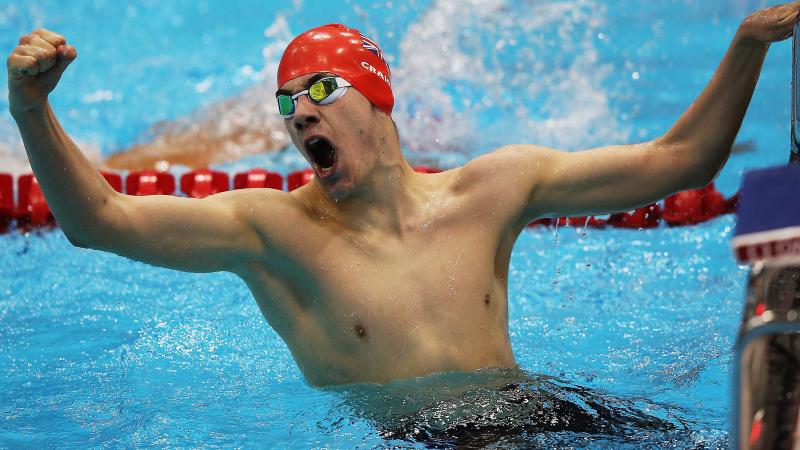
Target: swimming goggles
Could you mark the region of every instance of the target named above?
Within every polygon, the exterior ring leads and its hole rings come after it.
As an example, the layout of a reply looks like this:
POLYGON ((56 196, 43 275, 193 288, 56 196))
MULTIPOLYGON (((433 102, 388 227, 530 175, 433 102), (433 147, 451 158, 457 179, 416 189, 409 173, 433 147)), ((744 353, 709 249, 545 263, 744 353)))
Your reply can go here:
POLYGON ((291 118, 294 115, 298 98, 303 95, 307 95, 312 102, 319 105, 325 105, 330 104, 342 97, 351 85, 351 84, 342 78, 333 76, 320 79, 311 84, 307 89, 292 95, 286 94, 280 94, 276 95, 280 115, 287 119, 291 118))

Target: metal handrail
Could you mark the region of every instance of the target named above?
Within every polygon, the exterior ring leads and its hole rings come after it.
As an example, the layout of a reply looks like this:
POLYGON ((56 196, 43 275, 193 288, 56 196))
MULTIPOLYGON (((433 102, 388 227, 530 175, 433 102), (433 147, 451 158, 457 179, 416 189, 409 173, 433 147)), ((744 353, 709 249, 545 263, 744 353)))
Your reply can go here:
POLYGON ((800 96, 798 92, 800 88, 800 83, 798 83, 798 70, 800 70, 800 43, 798 39, 798 35, 800 31, 800 15, 795 23, 793 34, 792 77, 792 99, 791 136, 790 149, 791 147, 789 162, 795 164, 800 164, 800 117, 797 116, 800 111, 800 104, 797 102, 800 101, 800 96))

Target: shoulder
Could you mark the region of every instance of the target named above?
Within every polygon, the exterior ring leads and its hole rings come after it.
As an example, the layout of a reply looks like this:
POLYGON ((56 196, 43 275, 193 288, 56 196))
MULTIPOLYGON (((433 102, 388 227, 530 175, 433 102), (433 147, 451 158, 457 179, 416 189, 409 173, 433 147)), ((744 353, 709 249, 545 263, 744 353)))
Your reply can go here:
POLYGON ((467 191, 483 183, 490 182, 496 185, 503 185, 507 183, 520 183, 533 180, 550 165, 553 159, 559 152, 549 148, 535 145, 507 145, 481 155, 470 161, 460 168, 454 179, 454 189, 458 191, 467 191))
POLYGON ((536 192, 547 182, 564 153, 547 147, 531 145, 508 145, 482 155, 470 161, 459 169, 452 186, 453 192, 465 200, 470 206, 469 211, 474 214, 491 212, 491 216, 501 225, 503 230, 515 229, 529 217, 538 214, 531 205, 531 200, 536 192))

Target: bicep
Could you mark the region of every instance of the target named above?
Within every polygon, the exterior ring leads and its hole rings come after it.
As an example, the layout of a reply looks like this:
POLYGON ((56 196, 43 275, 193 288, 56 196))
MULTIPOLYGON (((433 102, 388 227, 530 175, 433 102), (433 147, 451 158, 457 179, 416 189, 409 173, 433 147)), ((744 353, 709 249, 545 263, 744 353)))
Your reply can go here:
POLYGON ((232 192, 199 199, 164 196, 147 196, 137 197, 118 194, 103 212, 95 232, 96 236, 91 247, 111 252, 133 259, 155 265, 180 270, 194 272, 235 271, 238 266, 258 257, 264 246, 257 232, 242 215, 232 192))
POLYGON ((689 186, 687 164, 672 147, 655 141, 638 144, 603 147, 579 152, 563 152, 539 148, 530 159, 537 161, 541 169, 538 177, 531 180, 529 196, 526 208, 526 215, 537 217, 546 216, 565 216, 609 213, 627 210, 652 203, 689 186))

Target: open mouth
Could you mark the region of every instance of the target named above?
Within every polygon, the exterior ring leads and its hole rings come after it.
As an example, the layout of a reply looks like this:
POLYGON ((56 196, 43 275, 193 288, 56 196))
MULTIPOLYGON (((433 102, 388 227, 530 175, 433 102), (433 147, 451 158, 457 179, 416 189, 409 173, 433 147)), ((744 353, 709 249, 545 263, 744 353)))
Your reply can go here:
POLYGON ((324 137, 312 137, 305 142, 305 148, 307 153, 312 161, 312 163, 319 171, 321 176, 332 169, 336 160, 336 151, 333 145, 324 137))

